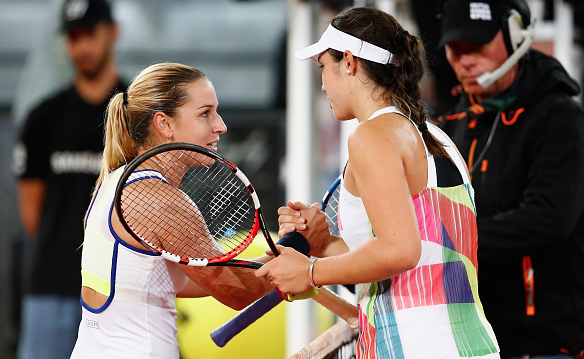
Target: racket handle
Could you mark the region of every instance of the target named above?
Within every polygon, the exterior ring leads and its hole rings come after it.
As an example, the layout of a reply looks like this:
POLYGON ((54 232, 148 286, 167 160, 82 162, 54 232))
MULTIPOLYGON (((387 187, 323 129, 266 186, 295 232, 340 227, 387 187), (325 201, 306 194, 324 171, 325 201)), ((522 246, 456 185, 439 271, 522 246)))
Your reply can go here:
MULTIPOLYGON (((217 346, 222 347, 236 335, 253 323, 262 316, 279 304, 283 300, 275 288, 270 293, 254 302, 239 313, 230 320, 221 326, 211 332, 211 337, 217 346)), ((304 236, 297 232, 292 232, 283 236, 276 244, 279 245, 293 248, 304 255, 308 256, 310 251, 310 246, 304 236)))
MULTIPOLYGON (((215 344, 222 347, 236 335, 246 328, 277 305, 283 300, 275 288, 270 293, 251 304, 226 323, 211 332, 211 337, 215 344)), ((358 312, 357 308, 333 292, 324 287, 318 290, 318 294, 312 298, 344 320, 354 329, 358 327, 358 312)), ((304 236, 297 232, 292 232, 283 236, 277 244, 280 245, 291 247, 308 256, 310 247, 304 236)))
POLYGON ((253 323, 262 316, 279 304, 283 300, 275 289, 268 294, 254 302, 226 323, 211 332, 211 337, 217 346, 222 347, 236 335, 253 323))
MULTIPOLYGON (((236 335, 253 323, 277 305, 283 300, 275 289, 268 294, 250 305, 226 323, 211 332, 211 337, 217 346, 222 347, 236 335)), ((333 292, 323 286, 318 291, 318 295, 311 298, 347 322, 350 327, 354 329, 358 328, 358 309, 353 305, 333 292)))
POLYGON ((357 307, 335 293, 331 291, 327 287, 318 288, 319 294, 311 298, 335 314, 342 319, 346 321, 351 328, 356 329, 358 328, 358 315, 359 315, 357 307))

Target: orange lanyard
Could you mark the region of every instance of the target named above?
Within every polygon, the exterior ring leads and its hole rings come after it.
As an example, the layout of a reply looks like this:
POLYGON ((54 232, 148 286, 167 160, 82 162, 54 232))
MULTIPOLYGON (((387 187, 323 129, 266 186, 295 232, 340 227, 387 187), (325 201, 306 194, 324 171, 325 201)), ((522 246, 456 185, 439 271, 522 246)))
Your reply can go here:
POLYGON ((535 315, 534 292, 534 270, 531 263, 531 256, 527 255, 523 257, 523 274, 525 290, 526 300, 526 315, 531 316, 535 315))

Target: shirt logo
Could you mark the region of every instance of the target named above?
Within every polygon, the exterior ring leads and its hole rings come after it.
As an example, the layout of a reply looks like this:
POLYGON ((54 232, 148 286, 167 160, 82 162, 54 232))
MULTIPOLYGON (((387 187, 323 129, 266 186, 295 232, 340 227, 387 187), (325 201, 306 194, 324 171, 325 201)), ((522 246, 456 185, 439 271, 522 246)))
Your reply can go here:
POLYGON ((98 330, 100 329, 98 321, 86 319, 86 326, 89 328, 97 329, 98 330))
POLYGON ((491 10, 489 4, 485 3, 477 2, 471 2, 470 5, 470 19, 473 20, 479 20, 492 21, 492 17, 491 10))
POLYGON ((50 157, 51 169, 56 174, 99 174, 100 172, 102 158, 101 153, 87 152, 56 151, 52 153, 50 157))

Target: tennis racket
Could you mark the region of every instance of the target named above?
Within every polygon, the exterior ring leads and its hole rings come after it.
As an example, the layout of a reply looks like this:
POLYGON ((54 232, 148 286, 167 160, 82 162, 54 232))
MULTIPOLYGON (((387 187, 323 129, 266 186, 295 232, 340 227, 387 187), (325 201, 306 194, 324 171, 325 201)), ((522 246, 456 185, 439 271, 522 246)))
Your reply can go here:
MULTIPOLYGON (((169 143, 152 148, 130 162, 123 171, 118 182, 114 199, 114 205, 120 221, 129 234, 149 250, 173 262, 194 266, 234 266, 258 269, 263 263, 234 258, 249 246, 260 230, 275 256, 279 253, 267 229, 258 197, 254 188, 246 176, 233 164, 215 152, 201 146, 184 143, 169 143)), ((318 301, 345 320, 356 319, 357 314, 352 305, 328 290, 321 290, 318 301)))
MULTIPOLYGON (((222 347, 235 336, 280 303, 283 299, 275 289, 273 291, 248 306, 226 323, 211 332, 211 339, 220 347, 222 347)), ((340 175, 333 183, 326 192, 321 202, 322 208, 325 214, 330 233, 338 236, 340 233, 338 227, 338 219, 337 215, 339 199, 339 186, 342 175, 340 175)), ((300 233, 296 232, 292 232, 283 236, 281 240, 287 243, 306 241, 300 233), (297 238, 298 236, 303 238, 297 238)), ((358 322, 345 320, 353 328, 358 328, 358 322)), ((318 301, 320 294, 312 298, 318 301)), ((293 295, 291 299, 297 299, 293 295)), ((334 312, 331 308, 327 308, 334 312)))
POLYGON ((332 184, 326 192, 321 202, 322 210, 325 214, 327 223, 329 224, 329 230, 331 234, 336 236, 340 236, 340 231, 338 225, 338 211, 339 201, 340 185, 343 174, 341 174, 332 184))

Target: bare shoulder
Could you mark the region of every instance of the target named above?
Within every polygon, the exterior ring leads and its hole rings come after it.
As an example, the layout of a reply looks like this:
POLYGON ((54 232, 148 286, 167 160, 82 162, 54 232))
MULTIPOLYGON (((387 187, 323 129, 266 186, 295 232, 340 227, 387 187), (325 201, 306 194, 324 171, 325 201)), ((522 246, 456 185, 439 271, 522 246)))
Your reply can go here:
POLYGON ((394 154, 398 155, 411 146, 417 143, 419 136, 411 121, 401 115, 393 113, 387 113, 370 120, 361 122, 356 128, 349 138, 349 148, 355 150, 369 148, 369 149, 378 148, 387 151, 386 154, 394 154))

